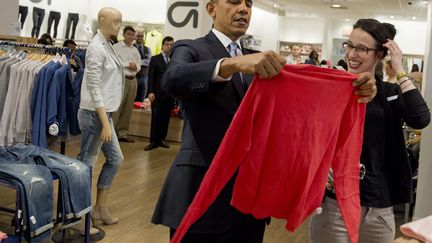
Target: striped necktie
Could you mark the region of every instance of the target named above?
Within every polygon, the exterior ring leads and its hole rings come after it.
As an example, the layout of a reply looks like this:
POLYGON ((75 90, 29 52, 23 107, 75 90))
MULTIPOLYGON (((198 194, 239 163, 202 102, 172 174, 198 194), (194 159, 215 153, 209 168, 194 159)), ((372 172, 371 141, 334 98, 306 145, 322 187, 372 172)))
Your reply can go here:
MULTIPOLYGON (((231 42, 228 47, 229 47, 229 52, 231 57, 239 56, 238 55, 238 44, 235 42, 231 42)), ((243 77, 243 73, 239 73, 240 75, 241 80, 243 87, 245 91, 247 90, 248 86, 247 82, 244 81, 243 77)))

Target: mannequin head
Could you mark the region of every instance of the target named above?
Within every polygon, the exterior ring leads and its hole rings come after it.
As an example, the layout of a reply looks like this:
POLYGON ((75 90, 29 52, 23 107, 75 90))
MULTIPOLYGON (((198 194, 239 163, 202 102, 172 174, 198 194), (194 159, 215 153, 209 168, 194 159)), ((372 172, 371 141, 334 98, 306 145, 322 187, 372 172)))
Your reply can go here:
POLYGON ((120 12, 116 9, 110 7, 106 7, 101 9, 98 13, 98 21, 100 26, 100 30, 106 39, 107 40, 109 40, 111 36, 117 36, 120 29, 121 24, 122 20, 122 16, 120 12))

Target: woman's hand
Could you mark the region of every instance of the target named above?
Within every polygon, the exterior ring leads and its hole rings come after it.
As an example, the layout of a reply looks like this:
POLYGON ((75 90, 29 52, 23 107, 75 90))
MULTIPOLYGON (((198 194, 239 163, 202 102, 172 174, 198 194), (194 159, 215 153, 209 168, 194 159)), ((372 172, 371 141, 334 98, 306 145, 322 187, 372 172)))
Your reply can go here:
POLYGON ((389 41, 382 45, 387 48, 388 48, 391 59, 391 62, 392 68, 396 73, 397 74, 404 72, 404 71, 402 63, 402 52, 401 50, 395 41, 391 40, 387 40, 389 41))

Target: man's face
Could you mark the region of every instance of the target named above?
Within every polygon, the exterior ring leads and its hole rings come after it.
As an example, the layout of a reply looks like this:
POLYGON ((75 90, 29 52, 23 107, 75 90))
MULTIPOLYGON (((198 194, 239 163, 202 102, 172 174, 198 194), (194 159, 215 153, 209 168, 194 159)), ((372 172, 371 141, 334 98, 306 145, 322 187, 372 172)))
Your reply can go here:
POLYGON ((294 45, 293 47, 292 45, 291 52, 292 56, 297 57, 299 56, 301 52, 301 48, 298 46, 294 45))
POLYGON ((72 44, 67 44, 67 47, 71 49, 72 51, 76 49, 76 45, 72 44))
POLYGON ((127 45, 131 45, 135 37, 135 32, 128 30, 123 34, 124 41, 127 45))
POLYGON ((136 43, 139 44, 143 44, 143 40, 144 36, 143 32, 137 32, 136 35, 136 43))
POLYGON ((252 0, 211 0, 207 5, 207 11, 214 20, 214 27, 226 35, 232 40, 237 40, 241 36, 245 34, 248 28, 251 16, 251 10, 253 2, 252 0))
POLYGON ((162 46, 162 50, 165 54, 169 54, 174 43, 173 41, 165 41, 162 46))

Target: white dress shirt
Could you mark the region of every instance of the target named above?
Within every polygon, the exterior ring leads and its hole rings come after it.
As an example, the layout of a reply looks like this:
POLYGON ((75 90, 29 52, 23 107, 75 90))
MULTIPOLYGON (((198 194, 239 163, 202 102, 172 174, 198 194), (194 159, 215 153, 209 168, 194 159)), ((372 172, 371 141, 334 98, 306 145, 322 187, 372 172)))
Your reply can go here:
MULTIPOLYGON (((213 28, 212 31, 223 45, 227 50, 228 54, 229 52, 229 48, 228 46, 233 42, 231 39, 221 32, 213 28)), ((218 75, 220 68, 221 62, 225 59, 223 58, 219 60, 216 65, 212 75, 212 80, 216 82, 227 81, 231 80, 232 76, 231 76, 227 78, 223 78, 218 75)), ((241 48, 240 40, 238 38, 236 41, 239 51, 236 52, 240 54, 242 53, 241 48)))
POLYGON ((113 47, 116 52, 122 61, 126 77, 127 76, 134 76, 140 71, 141 67, 141 57, 137 48, 131 44, 131 46, 126 45, 125 41, 121 41, 113 45, 113 47), (129 69, 129 63, 135 63, 137 67, 137 70, 133 70, 135 71, 129 69))

